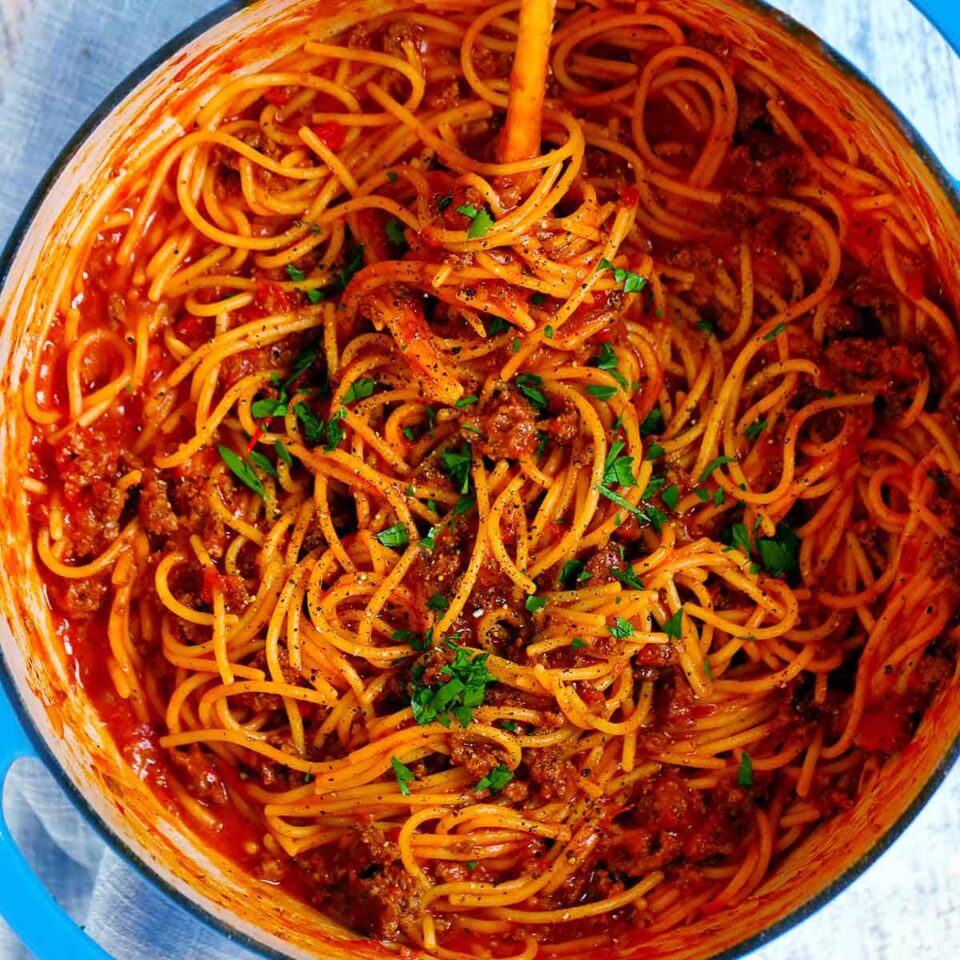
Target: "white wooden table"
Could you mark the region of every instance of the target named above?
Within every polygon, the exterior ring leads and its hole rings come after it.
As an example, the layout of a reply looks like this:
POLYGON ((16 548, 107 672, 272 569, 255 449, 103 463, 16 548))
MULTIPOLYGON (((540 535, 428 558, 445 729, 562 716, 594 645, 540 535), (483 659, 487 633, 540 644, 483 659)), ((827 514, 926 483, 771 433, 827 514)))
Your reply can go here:
MULTIPOLYGON (((137 13, 157 3, 171 34, 216 5, 207 0, 0 0, 0 244, 32 187, 21 174, 26 151, 37 179, 81 120, 100 98, 150 51, 137 44, 137 13), (63 55, 89 62, 84 85, 77 97, 84 108, 24 136, 28 143, 17 140, 17 118, 5 117, 4 91, 19 83, 17 103, 25 118, 30 116, 25 101, 34 90, 36 110, 43 110, 50 77, 31 77, 31 55, 56 40, 63 55), (105 56, 100 44, 105 26, 119 15, 131 26, 125 43, 105 56), (38 38, 33 28, 42 15, 45 34, 38 38), (69 24, 59 24, 60 11, 71 18, 69 24)), ((960 956, 960 772, 958 768, 898 842, 862 878, 812 918, 755 954, 756 960, 952 960, 960 956)), ((950 171, 960 175, 960 62, 905 0, 776 0, 774 5, 788 11, 824 37, 872 77, 914 123, 950 171)), ((13 960, 22 956, 9 938, 0 938, 0 960, 13 960)))

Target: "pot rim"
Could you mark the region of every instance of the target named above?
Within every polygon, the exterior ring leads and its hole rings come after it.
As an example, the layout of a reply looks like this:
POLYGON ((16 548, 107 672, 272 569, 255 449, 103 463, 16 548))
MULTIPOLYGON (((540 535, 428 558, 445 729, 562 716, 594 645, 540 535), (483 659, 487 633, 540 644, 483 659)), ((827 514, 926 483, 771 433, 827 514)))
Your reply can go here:
MULTIPOLYGON (((154 889, 190 917, 266 960, 290 960, 288 955, 243 932, 176 888, 103 820, 58 761, 37 728, 10 673, 6 652, 0 643, 0 695, 6 695, 37 756, 72 803, 112 851, 154 889)), ((5 285, 12 265, 44 199, 80 148, 137 86, 191 42, 216 25, 247 8, 250 0, 226 0, 164 43, 122 79, 78 127, 37 184, 0 251, 0 293, 5 285)), ((952 742, 903 814, 880 835, 862 857, 848 867, 804 903, 767 928, 714 956, 712 960, 737 960, 766 945, 807 920, 856 881, 902 836, 960 759, 960 735, 952 742)), ((953 179, 915 126, 866 74, 817 34, 765 0, 727 0, 759 13, 823 58, 829 66, 866 87, 883 104, 914 151, 944 191, 960 218, 960 181, 953 179)), ((939 36, 948 39, 935 27, 939 36)))

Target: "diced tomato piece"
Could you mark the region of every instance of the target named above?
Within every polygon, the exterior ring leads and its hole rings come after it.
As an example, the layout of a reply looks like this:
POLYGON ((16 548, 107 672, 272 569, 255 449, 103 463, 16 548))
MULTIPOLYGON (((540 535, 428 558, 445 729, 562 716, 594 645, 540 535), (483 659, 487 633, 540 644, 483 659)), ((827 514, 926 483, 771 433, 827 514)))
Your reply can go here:
POLYGON ((289 103, 291 96, 290 88, 284 87, 269 87, 264 95, 264 99, 270 103, 279 106, 284 106, 289 103))
POLYGON ((201 599, 208 604, 213 604, 214 594, 218 589, 221 593, 225 592, 226 586, 224 578, 213 566, 204 569, 203 581, 201 591, 201 599))
POLYGON ((334 121, 327 121, 313 127, 313 131, 320 141, 329 149, 334 152, 339 151, 343 146, 345 142, 347 132, 347 128, 341 123, 334 121))
POLYGON ((638 188, 634 185, 629 185, 622 191, 621 201, 624 206, 634 206, 640 201, 640 193, 638 188))
POLYGON ((293 302, 288 294, 278 285, 263 279, 258 279, 255 288, 255 306, 268 313, 283 312, 292 309, 293 302))

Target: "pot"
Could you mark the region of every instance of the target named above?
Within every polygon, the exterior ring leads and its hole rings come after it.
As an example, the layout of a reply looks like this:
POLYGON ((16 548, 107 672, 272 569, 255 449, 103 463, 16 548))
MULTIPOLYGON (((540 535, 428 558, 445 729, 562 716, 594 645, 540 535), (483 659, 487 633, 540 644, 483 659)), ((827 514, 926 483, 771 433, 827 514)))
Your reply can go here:
MULTIPOLYGON (((209 90, 219 71, 275 59, 296 42, 306 23, 334 17, 356 0, 264 0, 251 6, 232 0, 156 53, 110 96, 63 152, 26 209, 0 262, 0 361, 0 508, 7 519, 0 542, 0 653, 0 780, 19 756, 38 755, 105 838, 133 866, 184 908, 264 956, 372 960, 396 953, 353 934, 280 891, 266 888, 197 838, 176 813, 165 806, 122 757, 74 675, 69 650, 54 629, 33 554, 23 484, 30 427, 18 387, 45 311, 53 309, 60 266, 79 255, 71 239, 107 208, 133 168, 148 161, 181 131, 177 116, 209 90)), ((826 823, 792 853, 754 895, 727 912, 661 935, 639 947, 618 949, 623 959, 693 960, 740 956, 804 919, 863 872, 911 821, 960 753, 960 682, 955 682, 928 711, 908 748, 890 761, 854 808, 826 823)), ((850 65, 792 20, 753 0, 683 0, 684 15, 704 29, 726 35, 791 75, 794 85, 875 158, 925 222, 931 249, 944 276, 960 276, 960 198, 939 164, 907 121, 850 65)), ((0 912, 38 958, 109 958, 75 926, 40 885, 0 821, 0 912)), ((960 9, 953 0, 913 1, 960 51, 960 9)), ((396 0, 360 0, 372 14, 397 5, 396 0)), ((960 288, 952 306, 960 312, 960 288)))

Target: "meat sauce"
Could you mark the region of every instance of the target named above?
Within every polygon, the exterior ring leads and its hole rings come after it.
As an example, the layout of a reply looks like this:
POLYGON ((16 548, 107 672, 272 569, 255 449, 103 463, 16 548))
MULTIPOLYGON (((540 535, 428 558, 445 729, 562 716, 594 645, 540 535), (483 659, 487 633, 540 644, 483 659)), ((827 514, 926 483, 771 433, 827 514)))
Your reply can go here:
MULTIPOLYGON (((310 778, 256 754, 233 766, 201 744, 169 752, 158 745, 166 729, 161 709, 176 686, 176 669, 165 659, 157 626, 139 626, 135 642, 146 683, 147 721, 117 692, 106 658, 110 576, 63 581, 37 563, 46 580, 58 632, 75 661, 77 680, 93 702, 128 763, 170 810, 203 810, 203 839, 261 880, 332 911, 350 927, 380 939, 397 940, 421 909, 423 887, 403 867, 395 832, 361 821, 343 842, 288 857, 270 837, 249 798, 248 788, 280 792, 310 783, 310 778)), ((30 477, 57 493, 57 502, 33 493, 29 509, 36 529, 60 515, 65 549, 76 562, 89 561, 109 547, 136 516, 157 558, 199 542, 215 562, 227 555, 234 535, 208 503, 216 454, 209 444, 173 470, 153 466, 192 436, 196 397, 144 447, 140 440, 175 361, 162 347, 164 332, 196 351, 214 334, 214 320, 194 316, 176 299, 156 307, 157 338, 147 380, 96 420, 52 442, 37 433, 30 454, 30 477)), ((762 773, 746 784, 724 772, 709 794, 692 788, 685 773, 664 766, 632 787, 625 801, 596 800, 586 818, 601 836, 566 882, 536 902, 543 909, 564 909, 618 895, 643 874, 659 870, 691 897, 708 888, 706 869, 734 853, 752 826, 754 810, 784 805, 788 786, 762 773)), ((834 390, 875 397, 852 419, 840 466, 847 469, 867 457, 867 440, 895 437, 895 423, 929 384, 924 409, 939 416, 954 439, 960 436, 955 404, 936 344, 896 338, 897 294, 886 277, 879 235, 869 222, 855 216, 822 337, 804 320, 790 332, 793 352, 817 364, 834 390)), ((649 237, 652 257, 689 277, 683 300, 716 336, 730 336, 738 313, 716 297, 718 266, 733 271, 741 241, 776 275, 781 254, 807 243, 792 220, 756 201, 817 178, 802 153, 772 127, 761 97, 745 89, 736 134, 715 181, 734 196, 695 243, 649 237)), ((575 404, 538 397, 535 382, 498 384, 482 409, 462 407, 454 436, 492 464, 536 460, 541 449, 574 451, 579 429, 575 404)), ((906 688, 868 705, 856 735, 856 749, 884 757, 905 748, 925 707, 952 676, 957 652, 951 634, 923 652, 906 688)), ((645 646, 634 658, 635 670, 656 683, 651 720, 640 733, 638 749, 670 750, 714 709, 691 694, 674 645, 645 646)), ((518 661, 537 632, 532 611, 517 605, 509 578, 489 557, 480 568, 469 608, 451 626, 461 645, 479 646, 479 614, 511 610, 486 638, 497 654, 518 661)), ((614 290, 592 296, 571 318, 565 334, 597 328, 597 333, 567 355, 572 366, 594 367, 600 344, 630 351, 627 320, 663 336, 672 320, 614 290)), ((123 311, 142 309, 128 269, 115 263, 120 234, 100 235, 88 263, 78 331, 124 328, 123 311)), ((578 769, 557 747, 530 748, 500 796, 520 809, 570 801, 591 770, 578 769)), ((416 559, 410 582, 419 608, 452 591, 468 567, 474 535, 471 518, 462 515, 436 532, 434 549, 416 559)), ((840 687, 816 703, 808 682, 796 678, 783 688, 776 735, 807 744, 814 727, 836 740, 848 718, 849 698, 840 687)), ((221 594, 228 612, 242 614, 252 600, 253 559, 240 554, 238 575, 184 568, 171 585, 180 601, 208 614, 221 594)), ((584 553, 575 572, 593 587, 615 583, 644 553, 645 527, 632 515, 615 530, 608 544, 584 553)), ((297 333, 276 343, 231 355, 219 372, 222 391, 261 370, 290 369, 314 340, 297 333)), ((230 323, 239 324, 309 304, 304 291, 287 289, 288 272, 252 267, 253 297, 230 323)), ((463 229, 461 209, 484 199, 443 169, 428 170, 437 217, 446 230, 463 229)), ((605 932, 615 943, 635 929, 635 916, 627 909, 532 931, 544 942, 605 932)), ((464 734, 452 737, 449 762, 480 783, 504 763, 504 752, 464 734)), ((678 367, 652 370, 635 354, 646 375, 634 388, 639 422, 654 416, 662 391, 675 396, 687 389, 678 367)), ((954 488, 937 479, 936 505, 950 529, 935 545, 941 572, 955 583, 960 525, 954 488)), ((40 391, 47 407, 68 412, 69 383, 57 342, 64 317, 49 332, 40 391)), ((562 727, 565 718, 552 699, 492 683, 485 701, 540 711, 539 732, 562 727)), ((750 481, 759 487, 776 482, 783 457, 783 424, 754 447, 750 481)), ((381 240, 385 219, 378 214, 355 219, 346 247, 360 243, 368 261, 392 259, 397 251, 381 240)), ((435 882, 498 881, 485 864, 446 860, 428 868, 435 882)), ((717 521, 678 520, 681 541, 725 537, 744 515, 742 510, 717 521)), ((348 489, 332 484, 331 521, 341 539, 355 535, 359 523, 348 489)), ((919 256, 907 266, 909 297, 944 297, 933 266, 919 256)), ((840 777, 813 798, 823 818, 853 803, 858 784, 840 777)), ((476 393, 515 349, 509 341, 464 375, 464 394, 476 393)), ((859 515, 856 531, 878 568, 892 561, 886 532, 859 515)), ((408 33, 355 29, 348 43, 358 49, 401 50, 408 33)), ((665 489, 690 496, 701 484, 684 470, 670 466, 651 503, 669 513, 665 489)), ((454 654, 440 646, 414 660, 424 685, 443 676, 454 654)), ((542 655, 550 667, 588 666, 603 641, 542 655)), ((450 109, 461 100, 463 85, 446 78, 430 84, 426 97, 434 110, 450 109)), ((412 665, 407 663, 382 689, 380 706, 407 705, 412 665)), ((349 130, 338 122, 321 121, 312 132, 334 154, 344 147, 349 130)), ((431 330, 444 337, 460 322, 449 303, 429 303, 431 330)), ((409 232, 400 259, 441 263, 440 252, 409 232)), ((435 457, 417 466, 414 480, 452 490, 435 457)), ((661 100, 647 117, 647 126, 668 130, 678 122, 675 107, 661 100)), ((812 419, 803 442, 830 436, 839 428, 828 410, 812 419)), ((280 698, 252 693, 236 705, 252 713, 280 711, 280 698)), ((624 174, 611 154, 588 155, 588 167, 597 176, 624 174)), ((239 190, 237 169, 224 161, 218 168, 216 188, 225 196, 239 190)), ((262 99, 280 110, 297 103, 295 88, 270 87, 262 99)), ((318 390, 330 377, 321 358, 295 376, 318 390)), ((478 303, 517 295, 492 281, 470 293, 478 303)), ((217 492, 228 510, 238 511, 243 489, 222 479, 217 492)), ((93 363, 81 374, 91 392, 111 377, 111 370, 93 363)), ((511 547, 522 534, 521 518, 505 511, 503 542, 511 547)), ((532 863, 547 859, 550 842, 535 838, 524 853, 532 863)), ((446 948, 467 949, 468 934, 455 928, 444 931, 446 948)), ((585 684, 576 687, 585 704, 602 707, 604 696, 585 684)), ((734 602, 721 586, 709 585, 716 610, 734 602)), ((514 937, 491 941, 495 954, 516 951, 514 937)), ((281 663, 287 683, 307 684, 285 658, 281 663)), ((797 529, 809 518, 800 500, 788 520, 797 529)), ((570 588, 557 570, 539 589, 570 588)), ((789 400, 789 413, 812 402, 801 390, 789 400)), ((417 777, 439 772, 420 760, 411 767, 417 777)), ((551 520, 550 535, 559 541, 569 524, 551 520)), ((307 759, 328 759, 338 748, 329 743, 307 759)), ((312 525, 303 548, 326 540, 312 525)), ((760 375, 769 359, 755 360, 746 376, 760 375)), ((816 120, 802 117, 801 127, 822 136, 816 120)), ((434 425, 418 426, 412 442, 422 442, 434 425)), ((637 204, 636 188, 629 187, 618 202, 637 204)), ((483 62, 477 68, 491 75, 505 66, 483 62)), ((893 492, 891 510, 903 510, 905 498, 893 492)), ((655 440, 664 427, 655 423, 645 434, 655 440)), ((280 401, 280 388, 267 386, 266 395, 280 401)), ((189 623, 178 640, 192 642, 189 623)), ((160 608, 147 602, 145 621, 160 608)), ((306 709, 308 723, 325 714, 306 709)), ((157 222, 176 215, 168 205, 157 222)), ((316 408, 326 421, 335 411, 316 408)))

